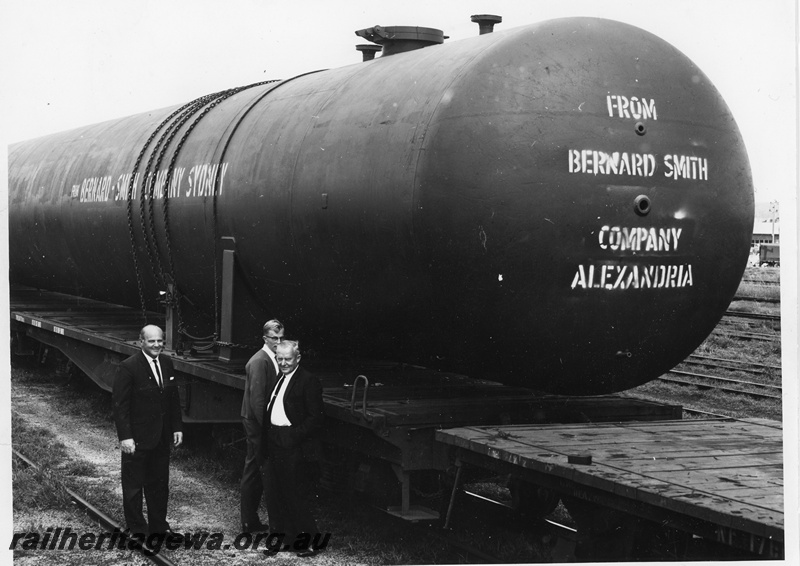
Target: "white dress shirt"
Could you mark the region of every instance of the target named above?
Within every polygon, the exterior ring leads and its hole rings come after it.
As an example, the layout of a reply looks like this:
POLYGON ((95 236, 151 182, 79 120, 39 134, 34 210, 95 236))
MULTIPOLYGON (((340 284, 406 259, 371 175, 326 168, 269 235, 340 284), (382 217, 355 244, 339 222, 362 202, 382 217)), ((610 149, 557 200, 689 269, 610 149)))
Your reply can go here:
POLYGON ((280 376, 281 373, 277 364, 275 357, 275 353, 265 344, 261 349, 266 352, 272 362, 273 365, 276 372, 276 375, 280 376))
POLYGON ((148 355, 144 354, 149 364, 156 383, 159 387, 163 388, 163 371, 160 365, 158 358, 152 358, 148 355), (159 367, 157 372, 154 366, 159 367), (161 375, 161 379, 159 379, 159 374, 161 375))
POLYGON ((291 426, 292 424, 285 412, 283 400, 285 392, 287 389, 291 379, 296 372, 296 368, 291 374, 287 374, 277 394, 271 413, 271 417, 270 421, 273 426, 291 426))

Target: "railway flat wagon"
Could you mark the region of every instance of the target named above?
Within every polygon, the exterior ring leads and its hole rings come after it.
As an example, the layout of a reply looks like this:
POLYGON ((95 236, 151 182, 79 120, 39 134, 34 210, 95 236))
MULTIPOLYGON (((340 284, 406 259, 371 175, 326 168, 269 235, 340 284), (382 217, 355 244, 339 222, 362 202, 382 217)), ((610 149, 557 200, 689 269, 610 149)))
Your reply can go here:
MULTIPOLYGON (((322 380, 327 421, 323 439, 329 450, 332 480, 351 484, 347 487, 370 491, 370 484, 380 482, 380 499, 391 512, 405 519, 438 518, 440 509, 422 509, 411 500, 412 483, 426 481, 452 467, 445 445, 434 441, 435 430, 450 426, 512 423, 641 420, 680 418, 679 407, 606 395, 582 397, 547 395, 532 390, 411 365, 378 361, 321 359, 310 354, 303 357, 303 364, 311 368, 322 380), (355 476, 364 476, 363 483, 353 486, 355 476)), ((13 348, 18 354, 33 352, 36 344, 55 348, 108 392, 119 362, 139 349, 136 309, 13 285, 10 293, 13 348)), ((219 430, 231 430, 224 425, 239 425, 242 393, 245 382, 244 363, 234 360, 221 360, 211 351, 168 352, 177 373, 184 423, 219 425, 219 430)), ((156 323, 166 318, 150 312, 148 317, 156 323)))
MULTIPOLYGON (((239 423, 245 360, 262 345, 258 338, 264 321, 278 317, 303 345, 303 362, 323 380, 328 454, 323 481, 383 495, 380 506, 408 520, 441 520, 445 510, 424 505, 413 487, 451 476, 463 461, 494 462, 495 448, 485 439, 463 446, 459 431, 520 425, 539 435, 552 430, 566 446, 580 447, 581 427, 659 442, 659 435, 610 423, 676 421, 682 408, 619 395, 665 373, 694 351, 717 325, 736 292, 748 259, 753 223, 753 185, 744 143, 728 106, 703 72, 677 49, 643 29, 600 18, 565 18, 447 43, 441 29, 376 26, 356 32, 384 54, 353 65, 220 91, 176 106, 13 144, 9 150, 9 203, 11 328, 14 355, 54 347, 104 389, 110 391, 119 361, 138 350, 138 331, 145 323, 162 325, 179 382, 184 421, 222 427, 239 423)), ((556 455, 530 459, 538 473, 529 473, 524 454, 508 453, 519 502, 541 512, 562 496, 572 499, 576 514, 596 517, 578 488, 561 480, 556 455)), ((736 540, 749 535, 757 555, 781 553, 777 507, 758 532, 724 531, 736 540)), ((562 468, 575 479, 581 470, 607 470, 602 479, 612 492, 632 493, 621 470, 613 473, 597 452, 591 466, 562 468)), ((650 507, 669 510, 677 525, 690 513, 682 489, 660 491, 650 507)), ((626 514, 639 512, 598 494, 589 504, 606 503, 626 514)), ((498 17, 474 16, 483 29, 498 17)), ((717 423, 736 437, 736 422, 717 423)))
MULTIPOLYGON (((449 521, 454 501, 431 508, 413 493, 455 474, 452 494, 458 490, 460 472, 466 465, 509 475, 519 509, 542 516, 562 500, 578 524, 578 553, 595 560, 626 558, 635 540, 663 537, 663 528, 676 529, 677 546, 687 546, 692 536, 716 542, 754 557, 781 558, 784 552, 781 426, 774 421, 680 420, 682 408, 612 395, 578 397, 550 395, 457 374, 386 362, 312 359, 308 363, 323 380, 326 421, 323 484, 360 493, 388 512, 412 521, 449 521), (624 532, 622 536, 609 540, 609 532, 624 532)), ((44 344, 62 351, 89 375, 112 376, 119 361, 138 350, 134 309, 17 286, 11 288, 11 322, 15 352, 27 352, 31 344, 44 344)), ((178 375, 184 419, 191 423, 237 423, 245 370, 239 361, 221 361, 210 352, 169 352, 178 375)), ((108 390, 111 381, 97 381, 108 390)))
POLYGON ((598 561, 617 560, 630 554, 638 531, 648 531, 652 545, 653 526, 659 525, 661 537, 667 528, 675 529, 674 546, 687 546, 695 536, 746 552, 753 557, 772 559, 784 558, 784 520, 782 430, 780 423, 764 419, 687 420, 646 422, 464 427, 437 431, 436 439, 452 447, 456 462, 464 462, 509 474, 560 493, 578 527, 577 556, 598 561))

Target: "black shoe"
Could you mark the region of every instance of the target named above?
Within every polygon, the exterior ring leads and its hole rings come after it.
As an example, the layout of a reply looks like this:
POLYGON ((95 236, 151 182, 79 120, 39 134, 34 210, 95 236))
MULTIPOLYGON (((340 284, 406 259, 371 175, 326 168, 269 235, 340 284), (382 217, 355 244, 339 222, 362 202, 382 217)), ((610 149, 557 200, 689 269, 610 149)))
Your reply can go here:
POLYGON ((265 524, 260 521, 253 523, 246 523, 242 524, 242 533, 251 533, 269 532, 269 525, 265 524))
POLYGON ((303 558, 312 557, 317 555, 324 551, 320 548, 311 547, 304 551, 296 552, 296 556, 303 558))

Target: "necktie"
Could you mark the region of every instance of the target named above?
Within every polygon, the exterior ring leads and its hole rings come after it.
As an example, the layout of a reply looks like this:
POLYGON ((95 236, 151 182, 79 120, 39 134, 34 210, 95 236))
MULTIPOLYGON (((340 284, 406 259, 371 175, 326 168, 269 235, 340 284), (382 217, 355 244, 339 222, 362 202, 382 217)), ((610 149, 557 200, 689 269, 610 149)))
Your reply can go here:
POLYGON ((285 374, 282 374, 273 391, 267 410, 267 420, 269 421, 274 403, 285 379, 285 374))
POLYGON ((157 383, 159 387, 163 389, 163 382, 161 374, 159 369, 159 365, 157 359, 152 359, 155 368, 155 372, 157 377, 157 383))

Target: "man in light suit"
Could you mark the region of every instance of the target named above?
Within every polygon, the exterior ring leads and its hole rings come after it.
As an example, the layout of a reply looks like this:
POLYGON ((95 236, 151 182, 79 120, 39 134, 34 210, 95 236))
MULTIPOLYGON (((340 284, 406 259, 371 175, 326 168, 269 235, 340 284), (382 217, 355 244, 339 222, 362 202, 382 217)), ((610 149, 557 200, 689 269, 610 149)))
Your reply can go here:
MULTIPOLYGON (((299 366, 301 356, 298 343, 293 340, 284 340, 276 348, 276 359, 282 375, 272 392, 264 414, 263 446, 267 453, 266 469, 267 507, 272 533, 286 533, 286 541, 291 544, 292 539, 301 533, 307 533, 313 536, 318 533, 316 523, 310 509, 307 494, 302 491, 299 480, 304 464, 304 457, 318 457, 321 452, 319 433, 324 423, 324 413, 321 384, 318 378, 299 366)), ((299 552, 298 556, 312 556, 323 549, 312 546, 303 552, 299 552)))
POLYGON ((279 371, 274 352, 284 336, 284 327, 282 323, 274 319, 265 323, 263 327, 264 346, 250 358, 246 365, 246 380, 241 415, 246 437, 246 445, 247 449, 240 487, 241 495, 241 511, 242 533, 250 533, 268 531, 269 527, 261 522, 258 512, 263 492, 261 450, 263 418, 266 400, 278 379, 279 371))
POLYGON ((148 325, 140 330, 141 351, 120 363, 112 388, 113 413, 121 449, 121 478, 123 497, 123 508, 126 524, 131 533, 141 533, 147 536, 154 534, 172 534, 166 518, 167 513, 170 447, 180 445, 183 441, 181 408, 178 389, 175 384, 173 364, 170 358, 162 354, 164 346, 164 333, 158 326, 148 325), (142 510, 143 496, 147 499, 147 521, 142 510))

